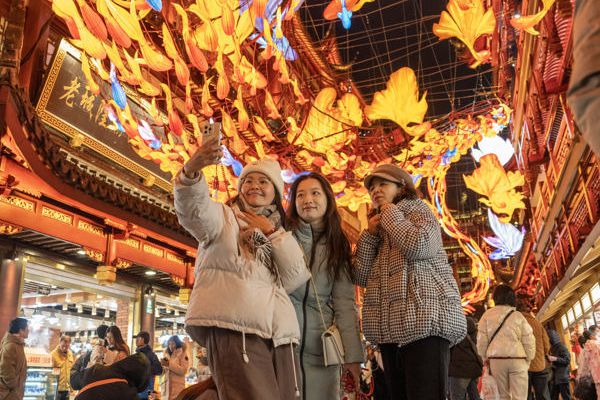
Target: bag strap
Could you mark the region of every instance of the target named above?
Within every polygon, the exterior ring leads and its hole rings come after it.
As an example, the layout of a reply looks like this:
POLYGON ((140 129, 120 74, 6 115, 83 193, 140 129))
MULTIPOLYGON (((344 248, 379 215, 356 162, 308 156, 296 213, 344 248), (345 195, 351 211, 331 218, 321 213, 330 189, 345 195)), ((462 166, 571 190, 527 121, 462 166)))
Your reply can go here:
POLYGON ((93 382, 89 384, 84 387, 78 392, 78 396, 85 392, 86 391, 95 387, 101 386, 113 383, 124 383, 128 384, 128 380, 121 378, 111 378, 109 379, 105 379, 93 382))
POLYGON ((504 318, 499 326, 493 334, 488 343, 488 347, 489 347, 496 336, 501 329, 504 324, 507 320, 515 311, 516 310, 511 310, 504 318))
POLYGON ((321 320, 323 326, 323 330, 326 331, 328 328, 325 322, 324 315, 322 309, 320 300, 314 280, 312 273, 312 268, 315 254, 316 244, 318 240, 317 238, 316 242, 314 239, 311 247, 311 251, 310 260, 307 260, 306 256, 303 251, 305 262, 309 271, 310 277, 309 281, 311 281, 316 300, 321 320))
POLYGON ((466 337, 466 338, 470 344, 472 352, 476 359, 478 364, 482 367, 483 367, 483 362, 477 351, 476 345, 469 335, 468 333, 466 337))

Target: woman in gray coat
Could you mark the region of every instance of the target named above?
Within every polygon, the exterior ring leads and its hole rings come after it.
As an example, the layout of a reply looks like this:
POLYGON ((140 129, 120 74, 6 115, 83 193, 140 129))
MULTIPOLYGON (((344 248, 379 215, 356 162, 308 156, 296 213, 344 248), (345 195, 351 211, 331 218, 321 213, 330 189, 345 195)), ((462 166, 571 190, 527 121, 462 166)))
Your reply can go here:
POLYGON ((289 227, 303 249, 315 284, 308 282, 292 293, 290 297, 295 308, 301 331, 300 357, 302 382, 302 400, 340 400, 340 377, 342 368, 351 372, 358 386, 361 362, 365 360, 360 338, 357 308, 355 302, 355 290, 351 280, 351 251, 349 242, 341 228, 341 219, 336 207, 335 198, 332 188, 325 178, 314 172, 297 178, 292 187, 290 194, 290 204, 287 212, 289 227), (321 336, 324 330, 320 309, 326 326, 335 323, 340 331, 345 353, 343 366, 337 365, 325 367, 321 336))

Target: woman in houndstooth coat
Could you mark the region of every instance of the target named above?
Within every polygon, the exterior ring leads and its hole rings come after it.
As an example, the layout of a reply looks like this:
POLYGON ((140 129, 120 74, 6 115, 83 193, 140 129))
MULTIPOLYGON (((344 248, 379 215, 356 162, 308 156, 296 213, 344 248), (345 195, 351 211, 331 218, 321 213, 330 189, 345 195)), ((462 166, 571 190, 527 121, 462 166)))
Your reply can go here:
POLYGON ((367 340, 379 345, 383 359, 385 379, 393 399, 438 400, 445 399, 450 354, 449 348, 462 340, 466 334, 466 320, 461 307, 460 295, 443 247, 440 226, 427 204, 418 198, 412 179, 407 172, 391 164, 384 164, 379 166, 364 179, 373 203, 373 211, 370 216, 368 229, 362 232, 358 242, 355 260, 355 274, 356 284, 367 288, 363 306, 363 331, 367 340))

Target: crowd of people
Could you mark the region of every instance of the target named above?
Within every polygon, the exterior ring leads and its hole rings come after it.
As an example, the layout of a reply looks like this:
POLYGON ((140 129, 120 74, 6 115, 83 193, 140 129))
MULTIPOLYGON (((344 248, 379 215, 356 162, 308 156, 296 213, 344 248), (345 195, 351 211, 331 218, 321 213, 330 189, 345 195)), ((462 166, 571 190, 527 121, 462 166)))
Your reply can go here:
MULTIPOLYGON (((495 378, 500 399, 570 400, 569 374, 570 354, 555 331, 546 331, 535 318, 526 298, 518 301, 512 288, 499 284, 493 292, 494 307, 487 309, 478 322, 463 313, 459 291, 443 247, 440 226, 428 205, 421 200, 409 173, 392 164, 379 165, 363 180, 373 204, 368 220, 368 228, 361 233, 354 254, 343 230, 332 187, 324 177, 316 173, 303 174, 292 184, 286 210, 284 206, 284 184, 278 162, 264 159, 248 164, 239 175, 238 196, 224 204, 212 200, 202 169, 218 162, 223 154, 217 139, 210 139, 187 162, 175 180, 175 207, 180 222, 199 242, 194 286, 186 316, 186 331, 193 340, 207 349, 207 360, 212 376, 193 390, 183 389, 190 364, 185 346, 177 336, 171 337, 161 360, 154 354, 147 331, 138 333, 133 355, 116 326, 100 326, 97 331, 99 339, 92 351, 75 360, 69 350, 70 338, 63 335, 52 355, 55 367, 60 369, 57 399, 66 399, 72 390, 78 391, 76 399, 153 399, 156 377, 160 376, 161 399, 265 399, 340 400, 340 386, 358 392, 363 388, 361 365, 367 360, 369 379, 375 382, 371 395, 378 400, 454 400, 479 399, 478 382, 484 371, 495 378), (366 288, 360 325, 355 298, 355 285, 366 288), (363 339, 370 343, 366 359, 363 339)), ((25 365, 20 355, 27 332, 27 321, 17 317, 4 340, 0 368, 0 399, 22 399, 25 365)), ((580 376, 590 377, 592 385, 600 384, 599 347, 590 335, 580 356, 580 376)))

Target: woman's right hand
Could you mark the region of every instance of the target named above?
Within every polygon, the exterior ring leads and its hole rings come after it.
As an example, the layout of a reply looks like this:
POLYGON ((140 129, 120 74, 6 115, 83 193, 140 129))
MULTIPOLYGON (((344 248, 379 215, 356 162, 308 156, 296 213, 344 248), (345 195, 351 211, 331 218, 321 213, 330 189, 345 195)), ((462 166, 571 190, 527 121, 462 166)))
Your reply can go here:
POLYGON ((380 222, 381 218, 381 214, 376 214, 368 220, 368 227, 367 229, 370 235, 377 235, 379 230, 380 222))
POLYGON ((204 167, 217 164, 223 155, 223 154, 218 137, 212 137, 204 143, 202 145, 191 157, 185 164, 183 168, 183 171, 186 176, 190 177, 201 171, 204 167))

